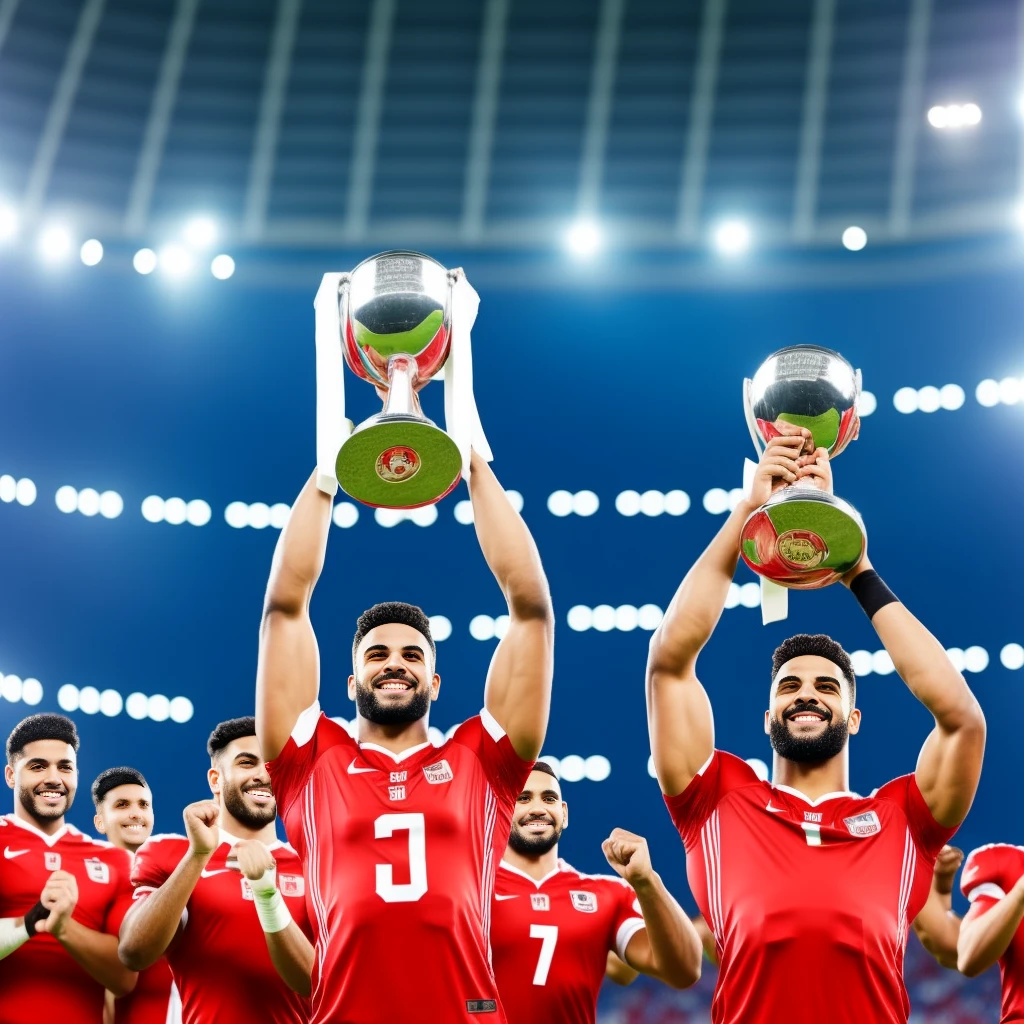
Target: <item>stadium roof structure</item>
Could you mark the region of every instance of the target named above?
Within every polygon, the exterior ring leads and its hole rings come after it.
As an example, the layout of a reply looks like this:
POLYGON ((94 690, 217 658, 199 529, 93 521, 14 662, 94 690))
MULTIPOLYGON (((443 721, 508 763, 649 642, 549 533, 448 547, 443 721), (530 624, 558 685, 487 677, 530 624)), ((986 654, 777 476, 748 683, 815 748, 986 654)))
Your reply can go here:
POLYGON ((237 243, 269 248, 472 247, 503 252, 551 247, 576 216, 596 216, 620 249, 663 250, 702 247, 716 218, 738 214, 756 224, 760 241, 784 248, 836 247, 843 228, 856 223, 878 242, 915 243, 1007 232, 1024 191, 1024 2, 1020 0, 622 0, 73 0, 0 0, 0 191, 31 225, 58 213, 105 237, 140 241, 197 209, 214 214, 237 243), (936 131, 926 117, 932 104, 977 103, 983 121, 962 131, 936 131))

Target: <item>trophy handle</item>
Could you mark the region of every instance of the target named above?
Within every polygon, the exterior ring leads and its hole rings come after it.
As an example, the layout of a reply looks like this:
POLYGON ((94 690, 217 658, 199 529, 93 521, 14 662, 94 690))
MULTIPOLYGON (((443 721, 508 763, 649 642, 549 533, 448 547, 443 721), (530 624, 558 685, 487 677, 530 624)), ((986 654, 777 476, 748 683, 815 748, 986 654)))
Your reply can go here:
POLYGON ((765 446, 763 439, 758 431, 754 414, 751 393, 753 381, 749 378, 745 378, 743 382, 743 403, 746 420, 750 434, 759 457, 763 453, 765 446))

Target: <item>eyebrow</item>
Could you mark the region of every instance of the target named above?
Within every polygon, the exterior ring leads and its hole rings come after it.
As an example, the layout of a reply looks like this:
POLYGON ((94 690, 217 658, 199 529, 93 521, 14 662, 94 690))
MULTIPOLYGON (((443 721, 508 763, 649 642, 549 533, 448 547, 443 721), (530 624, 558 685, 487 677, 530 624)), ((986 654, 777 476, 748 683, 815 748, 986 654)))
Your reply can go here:
MULTIPOLYGON (((838 679, 829 675, 820 675, 815 678, 815 682, 834 682, 837 686, 841 685, 838 679)), ((777 681, 777 686, 785 682, 792 681, 802 682, 801 678, 791 674, 777 681)))
MULTIPOLYGON (((539 794, 543 797, 551 796, 561 800, 561 795, 556 791, 552 789, 545 789, 539 794)), ((528 796, 532 797, 534 795, 534 791, 525 788, 520 794, 520 796, 528 796)))
POLYGON ((252 759, 258 761, 260 760, 259 754, 243 751, 235 755, 233 761, 237 761, 244 758, 252 759))
MULTIPOLYGON (((39 757, 29 758, 26 762, 26 766, 47 766, 53 763, 44 758, 39 757)), ((59 766, 67 766, 74 767, 74 763, 71 759, 61 758, 55 763, 59 766)))
MULTIPOLYGON (((390 651, 391 648, 383 644, 375 644, 367 647, 364 651, 364 656, 373 651, 390 651)), ((404 652, 407 651, 417 651, 423 656, 424 652, 421 646, 414 644, 408 644, 399 649, 404 652)))

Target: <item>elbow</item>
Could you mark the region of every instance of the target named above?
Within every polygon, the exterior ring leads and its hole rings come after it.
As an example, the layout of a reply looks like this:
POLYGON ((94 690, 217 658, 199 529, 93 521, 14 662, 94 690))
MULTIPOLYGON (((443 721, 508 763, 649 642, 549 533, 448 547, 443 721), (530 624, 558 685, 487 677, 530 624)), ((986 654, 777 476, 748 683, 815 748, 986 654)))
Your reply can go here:
MULTIPOLYGON (((118 946, 118 957, 122 965, 130 972, 136 972, 144 970, 153 964, 158 957, 148 957, 145 952, 137 944, 122 938, 118 946)), ((115 993, 119 995, 123 993, 115 993)))
POLYGON ((953 965, 960 973, 969 978, 974 978, 984 972, 990 965, 983 960, 974 949, 968 947, 959 949, 953 965))
POLYGON ((701 959, 694 962, 679 965, 670 972, 660 975, 661 980, 670 987, 677 990, 684 990, 690 988, 700 980, 701 974, 701 959))

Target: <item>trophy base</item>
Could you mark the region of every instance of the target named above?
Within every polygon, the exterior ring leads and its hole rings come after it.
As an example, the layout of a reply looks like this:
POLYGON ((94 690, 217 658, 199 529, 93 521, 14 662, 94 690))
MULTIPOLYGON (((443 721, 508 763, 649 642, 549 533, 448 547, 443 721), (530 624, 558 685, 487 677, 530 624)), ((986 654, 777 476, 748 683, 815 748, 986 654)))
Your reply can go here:
POLYGON ((817 589, 836 582, 859 562, 866 547, 866 532, 860 516, 852 506, 831 494, 806 487, 787 487, 775 493, 767 503, 748 517, 741 531, 741 555, 745 563, 757 574, 789 589, 817 589))
POLYGON ((355 500, 372 507, 411 509, 435 503, 452 491, 461 477, 462 459, 458 447, 448 435, 425 417, 408 414, 378 414, 359 425, 341 447, 336 460, 337 479, 342 489, 355 500))

